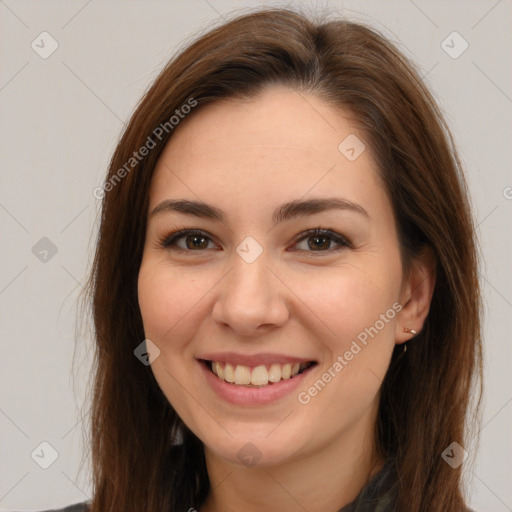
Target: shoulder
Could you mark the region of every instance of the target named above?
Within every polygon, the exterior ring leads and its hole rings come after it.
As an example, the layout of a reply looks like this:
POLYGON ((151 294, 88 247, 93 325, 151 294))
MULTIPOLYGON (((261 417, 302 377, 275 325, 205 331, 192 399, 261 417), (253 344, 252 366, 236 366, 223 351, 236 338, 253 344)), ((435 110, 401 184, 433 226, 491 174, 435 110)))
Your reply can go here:
POLYGON ((65 508, 46 510, 40 512, 89 512, 90 508, 89 510, 90 504, 87 502, 80 502, 82 503, 78 503, 64 507, 65 508))

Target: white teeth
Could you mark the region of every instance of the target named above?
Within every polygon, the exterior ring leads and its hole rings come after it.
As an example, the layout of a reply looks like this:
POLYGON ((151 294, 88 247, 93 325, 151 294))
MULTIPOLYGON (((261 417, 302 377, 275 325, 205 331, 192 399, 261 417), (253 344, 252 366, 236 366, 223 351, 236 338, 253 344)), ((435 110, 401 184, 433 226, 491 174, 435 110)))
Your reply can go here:
POLYGON ((269 381, 274 382, 279 382, 281 379, 281 366, 278 364, 273 364, 270 366, 269 377, 269 381))
POLYGON ((224 369, 224 380, 228 382, 233 383, 235 380, 235 372, 232 365, 228 363, 227 363, 224 369))
POLYGON ((289 363, 282 366, 281 375, 282 379, 289 379, 291 376, 291 364, 289 363))
POLYGON ((251 383, 251 372, 249 367, 241 365, 237 365, 235 369, 235 381, 234 379, 235 384, 242 385, 246 385, 251 383))
POLYGON ((305 366, 298 363, 277 364, 277 363, 272 364, 267 368, 264 364, 253 368, 243 365, 232 365, 226 362, 224 369, 220 361, 212 361, 212 372, 224 381, 238 385, 243 385, 264 386, 269 383, 275 383, 280 381, 281 379, 286 380, 298 374, 301 369, 305 366))
POLYGON ((217 375, 222 379, 224 379, 224 371, 220 363, 215 361, 215 362, 212 363, 212 368, 213 372, 217 375))
POLYGON ((264 365, 253 368, 251 375, 251 384, 254 385, 267 385, 268 383, 268 372, 265 366, 262 366, 264 365))

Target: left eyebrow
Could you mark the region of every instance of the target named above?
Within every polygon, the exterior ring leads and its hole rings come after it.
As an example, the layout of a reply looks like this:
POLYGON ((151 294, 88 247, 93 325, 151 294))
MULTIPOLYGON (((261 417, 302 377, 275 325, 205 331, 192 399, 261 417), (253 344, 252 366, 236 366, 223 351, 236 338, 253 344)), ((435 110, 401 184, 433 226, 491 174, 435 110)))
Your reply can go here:
MULTIPOLYGON (((367 218, 370 218, 368 212, 360 205, 341 198, 319 198, 321 199, 300 200, 296 200, 289 202, 283 204, 274 211, 272 218, 274 225, 298 217, 312 215, 326 211, 335 209, 348 211, 360 214, 367 218)), ((221 210, 209 204, 199 201, 194 201, 182 199, 176 200, 167 199, 157 205, 150 214, 151 217, 164 212, 176 212, 201 218, 205 218, 225 222, 226 218, 226 214, 221 210)))
POLYGON ((339 210, 344 210, 360 214, 368 218, 370 217, 367 211, 360 205, 341 198, 322 198, 320 199, 312 199, 303 201, 297 200, 286 203, 280 206, 274 213, 272 219, 275 224, 301 216, 312 215, 325 211, 336 209, 339 210))

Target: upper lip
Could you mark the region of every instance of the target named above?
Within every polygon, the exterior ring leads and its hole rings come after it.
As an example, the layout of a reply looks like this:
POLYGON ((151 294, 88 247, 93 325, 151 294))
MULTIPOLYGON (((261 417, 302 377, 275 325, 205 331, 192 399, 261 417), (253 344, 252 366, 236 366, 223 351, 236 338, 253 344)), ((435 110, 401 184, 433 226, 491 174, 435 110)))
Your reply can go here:
POLYGON ((254 366, 265 365, 275 363, 279 364, 316 362, 313 358, 304 358, 289 356, 284 354, 272 353, 262 353, 250 355, 231 352, 218 352, 216 353, 208 353, 197 356, 197 359, 230 363, 234 365, 242 365, 254 367, 254 366))

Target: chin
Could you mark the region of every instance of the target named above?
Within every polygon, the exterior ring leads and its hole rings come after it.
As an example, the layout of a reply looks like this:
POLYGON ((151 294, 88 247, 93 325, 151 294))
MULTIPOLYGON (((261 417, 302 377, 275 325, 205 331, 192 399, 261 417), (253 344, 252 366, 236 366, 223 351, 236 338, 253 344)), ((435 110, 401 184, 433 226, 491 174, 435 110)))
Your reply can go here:
POLYGON ((265 434, 248 432, 245 427, 245 433, 228 439, 210 439, 209 437, 202 442, 205 446, 205 452, 210 452, 230 463, 240 466, 266 468, 288 463, 298 456, 302 443, 292 436, 288 436, 282 438, 274 433, 268 434, 268 429, 265 434))

